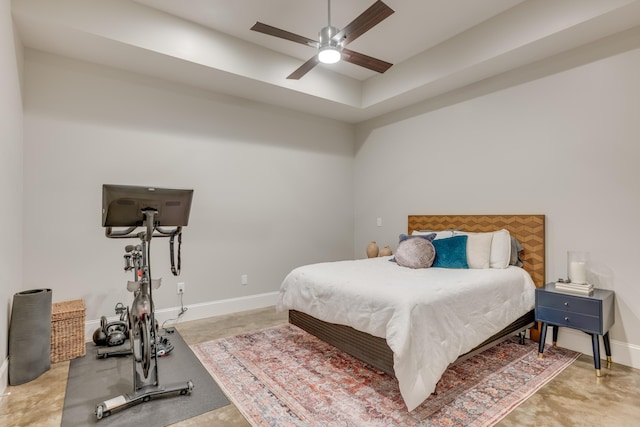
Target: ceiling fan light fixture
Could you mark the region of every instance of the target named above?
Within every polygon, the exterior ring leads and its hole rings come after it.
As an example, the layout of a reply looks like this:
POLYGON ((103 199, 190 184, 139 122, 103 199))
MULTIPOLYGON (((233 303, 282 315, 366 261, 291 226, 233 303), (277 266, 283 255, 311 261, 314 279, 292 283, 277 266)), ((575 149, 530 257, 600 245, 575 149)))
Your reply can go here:
POLYGON ((335 46, 327 45, 329 46, 324 46, 319 49, 318 55, 318 59, 321 63, 328 64, 333 64, 338 62, 341 58, 341 52, 335 46))
POLYGON ((338 29, 329 25, 321 29, 318 35, 319 40, 318 59, 321 63, 328 64, 334 64, 341 60, 341 53, 342 47, 339 42, 332 38, 338 33, 338 29))

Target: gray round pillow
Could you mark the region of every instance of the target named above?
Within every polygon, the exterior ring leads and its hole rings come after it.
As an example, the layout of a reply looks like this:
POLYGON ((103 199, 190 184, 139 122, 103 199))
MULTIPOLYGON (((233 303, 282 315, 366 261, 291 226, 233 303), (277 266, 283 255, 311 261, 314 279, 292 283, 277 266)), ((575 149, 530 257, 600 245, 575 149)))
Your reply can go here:
POLYGON ((398 265, 399 265, 411 268, 427 268, 432 266, 435 256, 435 248, 431 242, 422 238, 410 238, 401 242, 398 247, 395 255, 395 259, 398 265))

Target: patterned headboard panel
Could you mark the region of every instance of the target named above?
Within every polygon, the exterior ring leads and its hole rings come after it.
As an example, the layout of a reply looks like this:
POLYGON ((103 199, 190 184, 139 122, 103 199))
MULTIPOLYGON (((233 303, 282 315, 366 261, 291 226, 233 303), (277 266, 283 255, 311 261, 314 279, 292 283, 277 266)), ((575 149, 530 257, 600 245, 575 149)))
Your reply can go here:
POLYGON ((541 288, 545 283, 545 215, 534 215, 408 215, 408 231, 409 235, 413 230, 432 230, 436 231, 454 229, 471 232, 488 232, 507 229, 512 236, 516 237, 523 247, 521 258, 524 264, 523 268, 529 272, 536 286, 541 288))

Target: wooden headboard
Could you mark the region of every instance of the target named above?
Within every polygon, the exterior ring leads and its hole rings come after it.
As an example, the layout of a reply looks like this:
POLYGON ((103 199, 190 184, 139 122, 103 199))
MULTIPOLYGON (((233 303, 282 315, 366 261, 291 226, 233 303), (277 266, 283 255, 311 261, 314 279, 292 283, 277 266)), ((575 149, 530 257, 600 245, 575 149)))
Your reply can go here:
POLYGON ((408 233, 417 230, 432 230, 436 231, 456 229, 469 232, 490 232, 505 229, 521 243, 523 250, 520 255, 524 265, 523 267, 531 276, 537 288, 545 285, 545 215, 534 215, 408 215, 408 233))

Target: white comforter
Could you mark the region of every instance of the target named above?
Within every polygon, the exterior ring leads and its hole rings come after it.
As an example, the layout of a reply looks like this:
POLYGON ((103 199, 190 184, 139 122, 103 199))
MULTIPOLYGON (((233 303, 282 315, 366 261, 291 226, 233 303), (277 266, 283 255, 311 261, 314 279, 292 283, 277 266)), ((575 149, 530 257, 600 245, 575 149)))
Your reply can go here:
POLYGON ((277 310, 295 309, 327 322, 346 325, 378 337, 385 338, 394 355, 394 369, 404 401, 411 412, 435 390, 436 384, 450 363, 514 321, 534 307, 534 284, 527 272, 517 267, 502 269, 445 269, 441 268, 413 269, 398 266, 387 257, 316 264, 296 268, 287 276, 281 286, 277 310))

